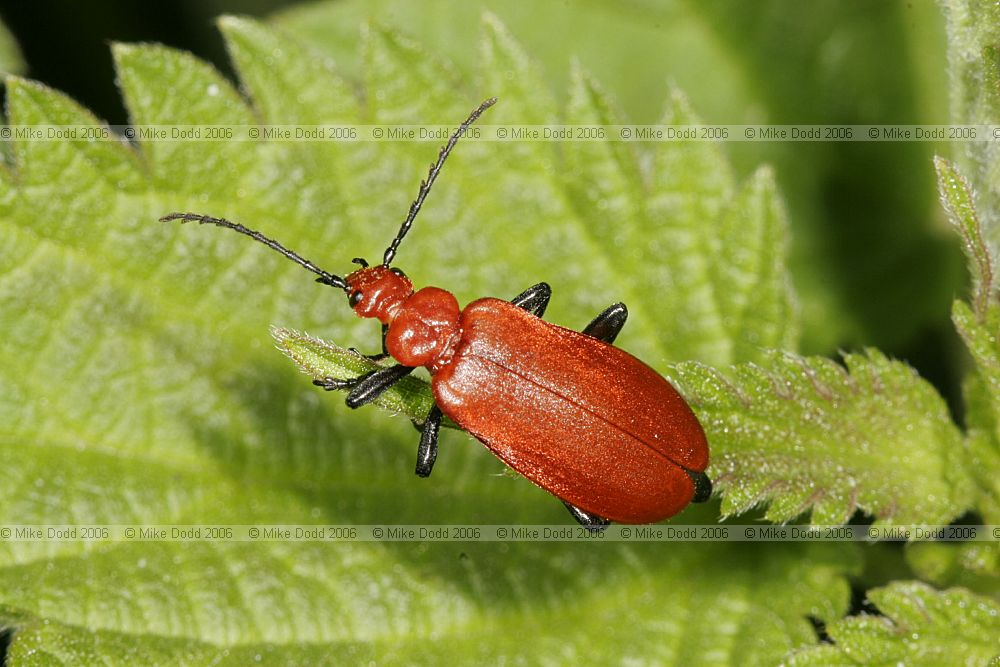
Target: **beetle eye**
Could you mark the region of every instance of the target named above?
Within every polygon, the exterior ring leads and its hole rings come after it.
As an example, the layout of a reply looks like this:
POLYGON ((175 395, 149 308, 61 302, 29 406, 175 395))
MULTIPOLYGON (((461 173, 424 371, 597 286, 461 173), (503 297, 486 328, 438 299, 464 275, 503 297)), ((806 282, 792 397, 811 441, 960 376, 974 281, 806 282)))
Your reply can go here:
POLYGON ((394 267, 390 269, 391 272, 396 275, 403 278, 406 278, 406 275, 401 269, 394 267))
POLYGON ((352 308, 358 305, 362 299, 362 295, 361 291, 355 291, 349 295, 349 304, 352 308))

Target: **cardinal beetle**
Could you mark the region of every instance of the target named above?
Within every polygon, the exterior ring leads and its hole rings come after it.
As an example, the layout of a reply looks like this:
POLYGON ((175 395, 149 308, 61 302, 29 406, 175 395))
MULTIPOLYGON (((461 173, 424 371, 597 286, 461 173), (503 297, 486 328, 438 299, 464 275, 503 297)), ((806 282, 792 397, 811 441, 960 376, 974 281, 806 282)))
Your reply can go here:
POLYGON ((362 318, 375 318, 382 323, 382 353, 365 356, 376 361, 391 357, 398 363, 349 379, 327 377, 313 382, 325 390, 349 390, 345 403, 352 409, 367 404, 421 365, 430 370, 434 404, 422 425, 415 474, 427 478, 435 463, 441 419, 445 415, 479 440, 507 465, 562 500, 574 518, 588 529, 600 530, 610 522, 651 523, 676 514, 690 502, 704 502, 711 494, 711 483, 704 471, 708 464, 708 444, 698 419, 672 385, 647 365, 612 344, 626 322, 626 306, 619 302, 605 309, 580 333, 541 320, 552 292, 545 282, 534 285, 510 301, 482 297, 461 309, 454 295, 435 286, 415 290, 404 272, 390 265, 450 152, 471 124, 497 100, 493 97, 480 105, 454 132, 431 167, 399 231, 385 251, 382 263, 371 267, 363 258, 352 260, 361 267, 344 278, 331 274, 270 238, 229 220, 191 213, 172 213, 160 219, 208 223, 232 229, 264 244, 319 276, 317 282, 345 291, 351 308, 362 318))

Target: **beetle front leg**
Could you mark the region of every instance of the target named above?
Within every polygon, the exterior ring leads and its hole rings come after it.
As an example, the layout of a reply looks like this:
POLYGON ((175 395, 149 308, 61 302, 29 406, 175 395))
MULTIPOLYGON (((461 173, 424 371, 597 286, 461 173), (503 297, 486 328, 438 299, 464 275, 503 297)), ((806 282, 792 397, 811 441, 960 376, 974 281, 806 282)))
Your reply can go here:
POLYGON ((351 389, 346 399, 346 404, 353 409, 371 402, 414 370, 414 367, 398 364, 390 367, 377 369, 356 378, 348 379, 340 379, 329 377, 313 381, 314 384, 323 388, 328 391, 344 389, 351 389))
POLYGON ((443 415, 439 407, 435 404, 428 413, 421 430, 421 439, 418 447, 415 474, 421 477, 427 477, 431 474, 437 455, 440 426, 443 415))
POLYGON ((609 344, 613 343, 624 326, 629 315, 625 304, 619 302, 608 307, 597 316, 583 329, 582 333, 609 344))
POLYGON ((348 350, 368 360, 377 362, 388 358, 390 355, 387 349, 386 340, 388 329, 388 325, 382 323, 381 334, 381 352, 374 354, 365 354, 356 348, 352 347, 348 350))
POLYGON ((541 282, 529 288, 510 301, 512 304, 521 308, 531 313, 540 318, 542 317, 551 298, 551 288, 547 283, 541 282))
POLYGON ((587 512, 567 502, 563 501, 563 503, 575 520, 579 523, 586 529, 593 532, 599 532, 605 530, 610 523, 609 520, 592 513, 587 512))

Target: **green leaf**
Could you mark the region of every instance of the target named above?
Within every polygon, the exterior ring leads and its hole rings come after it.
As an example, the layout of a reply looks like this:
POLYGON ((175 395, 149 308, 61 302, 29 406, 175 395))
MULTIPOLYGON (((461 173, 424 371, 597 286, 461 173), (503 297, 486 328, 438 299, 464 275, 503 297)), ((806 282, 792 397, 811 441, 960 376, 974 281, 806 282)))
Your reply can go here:
MULTIPOLYGON (((619 298, 627 302, 647 337, 670 343, 640 356, 678 360, 679 354, 717 364, 763 359, 765 347, 795 347, 798 333, 797 314, 785 268, 788 231, 771 172, 763 167, 740 188, 718 148, 708 143, 658 142, 648 149, 651 170, 640 169, 640 156, 629 143, 585 142, 564 144, 566 169, 563 187, 569 192, 582 229, 612 267, 641 266, 628 283, 618 282, 619 298)), ((592 78, 577 68, 574 72, 567 121, 578 124, 610 125, 624 123, 611 101, 592 78)), ((694 124, 700 122, 681 93, 673 91, 663 124, 694 124)))
MULTIPOLYGON (((267 327, 279 323, 347 343, 377 342, 377 326, 353 318, 342 297, 260 245, 222 229, 157 223, 170 210, 196 210, 242 221, 342 273, 356 254, 379 253, 396 229, 438 145, 431 143, 147 141, 121 141, 13 142, 13 166, 0 171, 0 442, 5 474, 0 490, 0 524, 103 523, 568 523, 562 505, 524 480, 498 474, 504 466, 464 434, 446 434, 432 480, 412 475, 415 438, 410 424, 375 410, 353 411, 313 386, 273 349, 267 327)), ((860 558, 852 544, 671 544, 667 558, 662 544, 194 542, 54 542, 0 541, 0 618, 9 642, 7 664, 206 664, 366 662, 438 664, 463 660, 525 662, 549 654, 576 663, 606 664, 626 657, 684 664, 710 661, 765 665, 817 639, 807 616, 829 621, 845 614, 860 558)), ((561 169, 580 160, 584 145, 466 143, 454 155, 399 257, 415 282, 452 285, 463 302, 489 293, 510 296, 544 279, 559 288, 550 312, 555 321, 579 326, 625 291, 636 321, 621 340, 663 369, 667 359, 731 360, 761 356, 753 341, 793 341, 796 329, 782 267, 786 232, 767 170, 739 185, 718 153, 692 145, 610 154, 602 168, 627 192, 606 194, 627 208, 651 202, 626 239, 662 244, 657 251, 606 246, 561 169), (668 307, 703 317, 704 336, 677 330, 645 271, 654 264, 691 267, 693 291, 670 293, 668 307), (685 178, 667 183, 645 168, 648 160, 685 178), (693 225, 706 212, 725 234, 693 225), (726 239, 747 245, 734 256, 726 239)), ((152 45, 115 45, 113 52, 126 105, 135 124, 354 124, 405 120, 455 123, 478 101, 419 46, 377 25, 364 30, 365 105, 324 56, 259 23, 231 16, 220 22, 249 102, 221 74, 186 53, 152 45)), ((492 121, 559 117, 523 49, 493 18, 486 21, 484 78, 504 96, 492 121)), ((38 84, 12 77, 7 92, 9 118, 15 127, 62 123, 99 126, 101 122, 66 97, 38 84)), ((311 338, 283 331, 280 344, 306 366, 365 364, 311 338)), ((611 103, 590 95, 575 102, 574 114, 604 113, 611 103)), ((714 522, 716 507, 693 508, 681 521, 714 522)), ((392 410, 426 399, 422 387, 392 410)), ((688 113, 675 95, 669 113, 688 113)))
MULTIPOLYGON (((950 0, 942 4, 947 21, 951 116, 951 122, 969 124, 992 124, 1000 115, 1000 10, 996 5, 978 0, 950 0)), ((1000 243, 1000 149, 994 141, 979 141, 962 144, 961 151, 956 151, 955 159, 962 172, 970 182, 983 223, 985 237, 995 257, 1000 243)))
POLYGON ((25 67, 22 55, 14 37, 9 31, 6 25, 0 24, 0 74, 14 74, 21 73, 25 67))
POLYGON ((227 49, 239 74, 242 88, 250 98, 258 116, 265 121, 304 124, 320 124, 335 119, 355 118, 360 116, 360 108, 350 83, 340 77, 335 63, 327 56, 300 43, 281 33, 256 22, 233 16, 222 16, 217 23, 225 38, 227 49), (311 80, 316 84, 305 88, 298 84, 311 80))
POLYGON ((983 226, 977 213, 972 187, 953 164, 938 156, 935 161, 938 178, 938 186, 942 204, 948 216, 949 222, 962 239, 973 281, 973 301, 975 311, 979 319, 983 319, 996 289, 993 267, 994 259, 990 249, 985 242, 983 226))
POLYGON ((856 665, 904 665, 936 667, 995 664, 1000 657, 1000 603, 959 588, 938 591, 923 584, 912 582, 896 582, 886 587, 869 591, 868 598, 882 614, 850 616, 826 627, 835 645, 812 648, 792 654, 785 662, 790 667, 856 665))
MULTIPOLYGON (((132 124, 138 125, 181 124, 182 119, 205 125, 249 125, 255 118, 238 93, 219 72, 188 53, 156 45, 114 44, 113 53, 119 81, 132 124), (176 91, 184 90, 184 95, 163 95, 162 81, 169 81, 176 91)), ((151 141, 142 143, 142 151, 150 170, 154 186, 164 192, 183 193, 189 201, 207 202, 215 193, 229 188, 252 171, 254 152, 243 150, 240 142, 151 141)))
POLYGON ((968 467, 977 483, 977 506, 987 522, 997 523, 1000 519, 1000 341, 1000 306, 994 300, 988 303, 985 313, 979 316, 964 302, 956 301, 953 307, 952 319, 975 363, 975 372, 967 378, 963 386, 963 394, 967 408, 967 427, 968 467))
MULTIPOLYGON (((545 2, 526 13, 520 0, 423 0, 333 0, 291 6, 274 17, 276 22, 335 58, 345 72, 360 79, 365 73, 355 25, 371 17, 416 36, 434 55, 450 60, 467 81, 482 82, 513 75, 513 70, 501 67, 482 75, 476 21, 484 11, 494 14, 514 32, 537 63, 529 98, 554 89, 558 102, 574 97, 563 85, 575 66, 599 78, 630 122, 654 123, 662 116, 663 100, 674 87, 682 89, 708 123, 947 123, 944 27, 937 3, 863 3, 847 5, 836 0, 818 0, 807 4, 770 0, 755 3, 658 1, 572 5, 545 2)), ((827 354, 846 344, 903 347, 911 355, 913 338, 931 327, 941 328, 962 276, 959 252, 940 230, 932 174, 925 168, 936 148, 930 142, 729 142, 723 147, 739 180, 754 172, 762 159, 773 165, 794 227, 790 263, 802 310, 803 351, 827 354)), ((482 97, 494 91, 486 85, 478 89, 482 97)))
POLYGON ((208 642, 151 635, 138 639, 134 635, 104 630, 90 630, 75 626, 22 616, 16 625, 10 626, 17 634, 6 655, 8 664, 33 666, 96 664, 188 665, 194 666, 211 664, 237 667, 250 664, 318 665, 331 664, 331 657, 350 662, 372 660, 375 654, 371 646, 362 643, 338 642, 306 645, 263 643, 224 647, 208 642))
MULTIPOLYGON (((339 378, 354 378, 376 369, 379 365, 345 349, 307 335, 287 329, 276 328, 272 332, 279 346, 302 371, 316 380, 328 377, 339 378)), ((374 400, 373 404, 391 413, 404 414, 413 420, 423 421, 434 403, 427 382, 411 376, 402 379, 374 400)))
POLYGON ((262 550, 261 545, 176 544, 118 549, 117 557, 98 554, 49 565, 8 567, 1 578, 7 598, 18 602, 18 610, 5 610, 14 634, 9 656, 28 664, 40 652, 59 663, 202 664, 220 658, 224 664, 245 664, 259 659, 270 664, 335 664, 375 660, 408 665, 531 661, 541 656, 562 656, 575 664, 610 664, 624 656, 667 664, 719 664, 770 665, 792 649, 813 643, 816 637, 806 615, 830 622, 846 613, 850 592, 843 575, 856 572, 857 554, 852 545, 674 544, 666 560, 660 545, 538 544, 451 544, 341 545, 293 543, 262 550), (30 600, 38 575, 50 595, 30 600))
POLYGON ((723 495, 723 514, 741 513, 758 504, 769 503, 767 519, 786 522, 809 510, 813 524, 845 523, 857 509, 874 516, 879 524, 945 524, 966 511, 972 501, 973 485, 964 466, 963 440, 939 394, 909 367, 870 349, 866 354, 845 354, 844 367, 829 359, 774 353, 766 364, 741 364, 726 374, 693 361, 675 366, 672 375, 702 421, 712 447, 710 474, 723 495))
MULTIPOLYGON (((461 219, 441 227, 431 211, 419 222, 428 237, 440 231, 443 264, 452 266, 459 285, 481 285, 479 294, 467 287, 458 296, 470 299, 480 295, 513 292, 509 283, 482 278, 507 276, 512 266, 527 265, 524 274, 546 279, 558 289, 552 311, 555 322, 566 312, 596 312, 614 300, 625 300, 633 313, 632 324, 622 337, 639 356, 657 361, 696 358, 715 364, 760 359, 765 347, 794 347, 799 329, 790 286, 784 267, 788 232, 770 171, 763 169, 740 188, 718 149, 706 143, 659 143, 650 148, 646 156, 616 148, 611 154, 606 143, 503 143, 503 149, 483 159, 497 174, 494 188, 480 192, 471 205, 501 211, 525 210, 527 218, 507 214, 496 218, 495 228, 475 239, 458 239, 463 219, 496 217, 463 209, 454 211, 461 219), (499 233, 508 238, 540 239, 526 265, 521 246, 505 243, 483 244, 483 240, 499 233), (467 248, 463 259, 446 250, 450 248, 467 248), (653 161, 650 170, 639 169, 643 158, 653 161), (561 283, 548 273, 560 266, 561 283), (625 281, 621 267, 633 267, 625 281), (546 220, 540 231, 536 219, 546 220)), ((533 64, 499 23, 487 15, 483 53, 487 91, 502 99, 483 122, 551 122, 556 120, 553 103, 546 96, 533 64)), ((366 54, 381 42, 380 56, 369 55, 368 87, 382 92, 379 100, 388 100, 400 80, 415 78, 423 100, 450 100, 448 104, 428 103, 425 118, 441 118, 441 107, 454 107, 450 87, 432 72, 413 73, 401 63, 418 57, 419 48, 379 29, 367 31, 366 54)), ((596 84, 581 72, 575 73, 568 122, 620 122, 596 84)), ((699 122, 680 93, 674 91, 664 123, 699 122)), ((397 97, 408 121, 419 120, 405 94, 397 97)), ((396 161, 408 161, 419 175, 426 156, 414 161, 409 153, 396 161)), ((460 154, 473 162, 479 146, 469 143, 460 154)), ((396 122, 400 116, 376 110, 379 121, 396 122)), ((452 119, 468 112, 455 107, 452 119)), ((405 210, 406 199, 400 198, 397 210, 405 210)), ((397 189, 409 197, 413 187, 397 189)))
MULTIPOLYGON (((980 541, 968 543, 952 542, 946 543, 932 542, 912 543, 908 545, 906 552, 906 560, 915 573, 923 579, 939 587, 961 586, 977 593, 1000 599, 1000 542, 991 542, 980 541)), ((960 526, 954 530, 964 530, 960 526)))
POLYGON ((1000 421, 1000 348, 997 335, 1000 330, 1000 306, 996 302, 995 254, 986 240, 986 229, 977 207, 975 194, 969 182, 952 163, 939 157, 935 161, 941 200, 950 223, 962 240, 973 284, 971 306, 961 301, 954 301, 951 319, 974 360, 974 371, 963 381, 963 396, 966 408, 966 428, 967 467, 977 484, 976 506, 988 523, 1000 521, 1000 421))

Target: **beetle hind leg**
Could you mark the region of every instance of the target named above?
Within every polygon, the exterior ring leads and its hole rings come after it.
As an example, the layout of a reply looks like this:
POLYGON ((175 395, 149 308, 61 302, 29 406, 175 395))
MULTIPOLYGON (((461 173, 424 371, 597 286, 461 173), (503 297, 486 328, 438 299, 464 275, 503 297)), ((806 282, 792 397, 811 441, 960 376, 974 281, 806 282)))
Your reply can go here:
POLYGON ((611 521, 592 513, 587 512, 567 502, 563 501, 563 503, 576 521, 587 530, 594 532, 600 532, 606 529, 611 521))
POLYGON ((710 478, 703 472, 694 472, 686 469, 685 471, 694 483, 695 491, 692 502, 697 503, 701 503, 706 502, 710 498, 713 488, 710 478))
POLYGON ((551 297, 551 288, 547 283, 541 282, 529 288, 510 301, 512 304, 521 308, 531 313, 540 318, 543 316, 551 297))
POLYGON ((624 326, 628 316, 628 311, 624 303, 619 302, 608 307, 598 315, 583 329, 582 333, 609 344, 613 343, 624 326))

